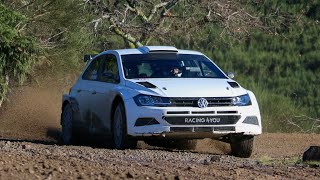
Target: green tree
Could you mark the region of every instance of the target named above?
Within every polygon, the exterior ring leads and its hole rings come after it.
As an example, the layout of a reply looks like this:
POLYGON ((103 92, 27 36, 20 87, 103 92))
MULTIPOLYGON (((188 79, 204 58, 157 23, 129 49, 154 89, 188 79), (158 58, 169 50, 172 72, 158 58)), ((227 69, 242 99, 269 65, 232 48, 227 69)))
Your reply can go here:
MULTIPOLYGON (((7 0, 5 4, 9 7, 19 12, 28 18, 25 27, 25 32, 32 35, 36 41, 41 53, 37 55, 38 63, 37 67, 45 70, 40 73, 41 77, 53 75, 63 76, 66 72, 70 72, 78 71, 81 66, 82 68, 83 54, 90 52, 92 52, 100 41, 94 36, 91 25, 91 16, 87 9, 83 7, 84 2, 77 0, 66 0, 62 1, 48 0, 26 1, 7 0)), ((37 79, 37 73, 32 75, 37 79)))
MULTIPOLYGON (((211 30, 208 34, 208 38, 204 39, 196 39, 202 51, 206 51, 224 70, 233 71, 236 75, 236 80, 246 87, 254 91, 260 104, 263 118, 263 123, 268 131, 294 131, 301 130, 288 122, 293 122, 301 127, 305 131, 312 128, 312 124, 320 125, 312 118, 300 118, 303 117, 320 117, 320 105, 319 101, 320 91, 320 77, 319 73, 320 67, 320 43, 319 12, 315 10, 320 7, 320 1, 292 1, 270 0, 262 5, 257 2, 252 7, 260 17, 263 27, 268 27, 267 32, 257 31, 253 33, 244 40, 235 42, 233 39, 225 38, 225 43, 217 38, 217 30, 211 30), (206 44, 219 44, 217 45, 207 46, 206 44)), ((319 132, 319 127, 318 130, 313 128, 313 130, 319 132)))
POLYGON ((211 0, 198 0, 194 1, 184 0, 163 0, 143 1, 121 0, 103 0, 99 1, 93 0, 88 0, 82 5, 89 9, 89 14, 92 14, 95 32, 99 37, 109 35, 110 39, 105 39, 112 44, 120 44, 116 41, 123 40, 122 48, 124 46, 133 48, 144 45, 157 44, 172 44, 175 36, 188 41, 196 36, 203 35, 204 29, 213 23, 217 27, 223 28, 223 33, 236 37, 242 37, 247 35, 260 24, 259 18, 252 15, 250 9, 246 9, 246 4, 239 0, 235 1, 211 0))
POLYGON ((20 14, 8 8, 2 4, 0 4, 0 63, 0 105, 1 105, 9 89, 10 84, 16 83, 20 83, 24 82, 28 74, 31 72, 32 68, 36 61, 34 55, 37 49, 34 40, 29 36, 24 33, 24 25, 26 18, 20 14))

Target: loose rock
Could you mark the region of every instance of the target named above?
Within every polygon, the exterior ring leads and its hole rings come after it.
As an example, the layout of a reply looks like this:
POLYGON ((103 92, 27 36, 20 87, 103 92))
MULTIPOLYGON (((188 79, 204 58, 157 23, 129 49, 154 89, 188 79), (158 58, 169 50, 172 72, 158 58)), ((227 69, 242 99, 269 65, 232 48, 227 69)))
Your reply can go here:
POLYGON ((303 153, 303 161, 320 161, 320 146, 310 146, 310 148, 306 151, 303 153))

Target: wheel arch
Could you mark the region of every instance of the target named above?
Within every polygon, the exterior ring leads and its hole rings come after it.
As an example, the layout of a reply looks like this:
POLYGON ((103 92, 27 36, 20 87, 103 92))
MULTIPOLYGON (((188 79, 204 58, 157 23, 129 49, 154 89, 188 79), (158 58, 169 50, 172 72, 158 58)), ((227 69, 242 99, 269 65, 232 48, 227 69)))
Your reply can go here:
POLYGON ((69 104, 71 104, 69 100, 67 99, 63 99, 62 105, 61 108, 60 122, 60 125, 62 125, 62 117, 64 108, 69 104))
POLYGON ((79 112, 79 105, 76 99, 72 97, 71 97, 68 95, 64 95, 62 101, 61 112, 60 125, 62 122, 61 123, 62 119, 62 113, 64 109, 67 105, 70 105, 74 113, 75 112, 79 112))
POLYGON ((117 94, 119 95, 116 95, 112 103, 111 109, 110 118, 112 121, 111 123, 113 123, 113 115, 117 105, 119 104, 117 103, 122 103, 124 105, 124 109, 126 113, 126 108, 124 104, 123 97, 122 99, 121 95, 117 94))
MULTIPOLYGON (((118 103, 122 103, 123 105, 124 111, 126 116, 126 107, 122 96, 120 95, 122 94, 117 94, 114 99, 112 103, 110 114, 110 124, 111 130, 114 122, 114 120, 113 116, 116 108, 118 104, 118 103)), ((127 125, 127 122, 126 123, 127 125)))
POLYGON ((112 131, 113 144, 115 148, 119 149, 136 148, 137 144, 137 140, 128 136, 127 132, 128 132, 127 120, 126 113, 126 108, 125 103, 121 94, 117 94, 114 99, 112 103, 111 114, 111 121, 112 131), (121 145, 115 142, 118 142, 115 137, 114 130, 113 131, 114 121, 113 116, 117 107, 118 103, 122 103, 124 112, 122 112, 125 117, 122 120, 122 128, 121 145))
POLYGON ((68 100, 64 100, 62 104, 61 111, 63 111, 63 110, 67 104, 70 104, 70 101, 68 100))

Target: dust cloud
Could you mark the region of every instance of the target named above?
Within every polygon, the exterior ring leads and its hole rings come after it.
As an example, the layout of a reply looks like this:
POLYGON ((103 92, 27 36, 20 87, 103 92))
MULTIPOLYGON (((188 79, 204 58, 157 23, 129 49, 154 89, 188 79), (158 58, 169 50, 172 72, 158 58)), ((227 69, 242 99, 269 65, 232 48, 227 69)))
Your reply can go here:
POLYGON ((67 92, 76 78, 71 75, 61 79, 47 78, 19 87, 13 88, 8 97, 8 101, 4 103, 0 110, 0 138, 11 139, 43 140, 47 140, 49 141, 56 140, 60 131, 60 122, 61 104, 62 94, 67 92))
POLYGON ((41 139, 47 139, 47 129, 59 129, 59 120, 61 99, 58 95, 58 92, 56 88, 41 88, 25 86, 14 90, 9 97, 9 102, 6 103, 1 110, 0 117, 0 136, 6 138, 41 139))

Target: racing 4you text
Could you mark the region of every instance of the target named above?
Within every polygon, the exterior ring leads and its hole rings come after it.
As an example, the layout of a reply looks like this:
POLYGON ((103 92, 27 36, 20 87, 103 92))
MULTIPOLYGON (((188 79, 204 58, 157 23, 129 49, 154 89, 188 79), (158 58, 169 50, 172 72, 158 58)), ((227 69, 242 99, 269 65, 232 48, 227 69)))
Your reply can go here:
POLYGON ((185 118, 185 123, 218 123, 220 122, 220 118, 212 117, 193 117, 191 118, 185 118))

